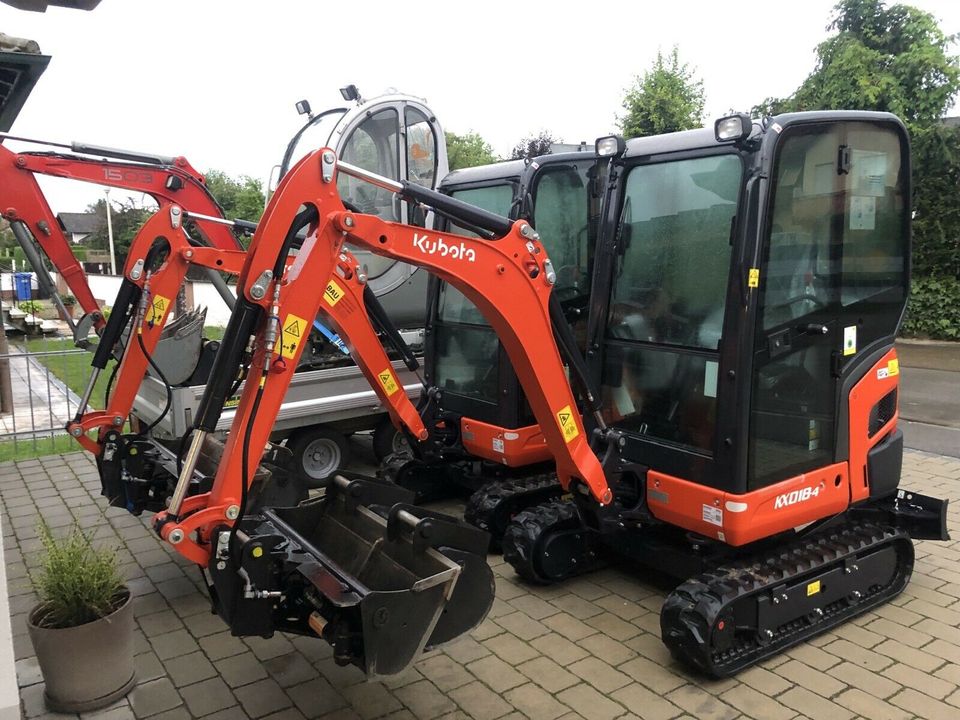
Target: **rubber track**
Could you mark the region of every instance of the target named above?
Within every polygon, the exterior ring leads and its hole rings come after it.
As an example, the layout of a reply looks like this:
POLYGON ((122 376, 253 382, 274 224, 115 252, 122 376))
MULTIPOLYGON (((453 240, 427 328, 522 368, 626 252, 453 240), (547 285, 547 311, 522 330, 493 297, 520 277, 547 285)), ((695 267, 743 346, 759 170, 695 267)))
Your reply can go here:
POLYGON ((523 579, 540 584, 547 584, 565 579, 561 577, 547 577, 540 571, 537 559, 541 551, 543 537, 552 530, 560 530, 579 525, 580 520, 576 506, 572 501, 552 500, 527 509, 517 515, 509 525, 503 537, 503 557, 523 579))
POLYGON ((908 535, 900 530, 864 523, 830 528, 816 533, 763 556, 718 568, 683 583, 666 598, 661 614, 662 639, 675 658, 714 677, 727 677, 763 659, 821 633, 899 594, 909 581, 913 566, 913 545, 908 535), (745 638, 733 649, 720 653, 709 650, 714 625, 723 612, 732 604, 781 584, 790 583, 803 576, 884 545, 897 543, 905 545, 896 553, 900 564, 891 584, 866 595, 855 605, 839 602, 827 607, 823 619, 813 625, 800 618, 783 626, 766 642, 745 638))
POLYGON ((513 516, 533 504, 537 504, 549 499, 551 495, 558 497, 563 492, 555 473, 545 473, 527 477, 493 481, 485 485, 471 495, 464 510, 464 519, 469 523, 490 533, 493 547, 499 549, 505 531, 513 516), (523 495, 532 495, 528 501, 523 500, 523 495), (509 509, 504 509, 504 503, 509 505, 509 509))

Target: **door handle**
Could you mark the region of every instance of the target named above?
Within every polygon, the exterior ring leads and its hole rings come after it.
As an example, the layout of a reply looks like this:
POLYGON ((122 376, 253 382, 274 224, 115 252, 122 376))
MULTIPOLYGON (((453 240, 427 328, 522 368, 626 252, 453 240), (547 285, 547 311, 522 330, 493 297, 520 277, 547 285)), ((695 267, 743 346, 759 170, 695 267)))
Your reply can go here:
POLYGON ((801 325, 796 328, 798 332, 800 332, 811 335, 828 335, 829 329, 827 325, 816 323, 810 323, 808 324, 801 325))

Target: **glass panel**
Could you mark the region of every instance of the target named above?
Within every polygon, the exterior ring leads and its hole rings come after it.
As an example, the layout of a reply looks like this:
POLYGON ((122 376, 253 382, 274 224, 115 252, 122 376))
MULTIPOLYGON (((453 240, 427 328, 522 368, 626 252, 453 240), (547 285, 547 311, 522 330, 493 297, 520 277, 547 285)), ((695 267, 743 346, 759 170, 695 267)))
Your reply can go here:
MULTIPOLYGON (((841 271, 843 279, 841 297, 842 305, 847 306, 876 295, 892 288, 905 288, 905 216, 907 204, 901 179, 901 159, 899 139, 893 132, 857 123, 849 130, 846 141, 851 153, 851 168, 846 178, 849 191, 846 221, 844 225, 843 256, 841 271)), ((902 292, 890 298, 893 303, 902 302, 902 292)))
POLYGON ((417 109, 407 107, 405 111, 407 177, 409 181, 428 188, 434 188, 437 161, 436 138, 433 129, 425 115, 417 109))
POLYGON ((498 338, 491 328, 484 326, 454 326, 438 324, 435 331, 436 361, 436 383, 439 388, 465 396, 496 402, 498 395, 498 338))
POLYGON ((736 156, 724 155, 635 167, 627 178, 622 226, 622 249, 611 306, 610 335, 617 338, 687 346, 715 350, 719 347, 729 267, 731 222, 735 214, 742 169, 740 160, 736 156))
MULTIPOLYGON (((450 194, 454 197, 481 208, 506 216, 509 212, 514 197, 515 187, 512 183, 456 191, 450 194)), ((480 325, 487 324, 477 308, 457 290, 443 282, 440 289, 439 316, 441 320, 480 325)), ((471 237, 476 237, 475 233, 451 223, 451 232, 471 237)))
POLYGON ((716 419, 717 361, 706 356, 692 353, 615 342, 608 344, 602 382, 603 404, 607 422, 628 431, 707 450, 712 450, 716 419))
POLYGON ((753 489, 785 479, 804 471, 832 463, 834 439, 834 384, 829 380, 830 344, 817 344, 789 353, 761 366, 756 373, 754 380, 749 461, 750 469, 749 488, 753 489))
MULTIPOLYGON (((399 117, 396 109, 386 108, 373 114, 353 130, 343 149, 342 159, 346 162, 399 181, 399 117)), ((399 221, 399 203, 391 192, 340 172, 337 179, 338 190, 342 198, 359 208, 361 212, 376 215, 387 221, 399 221)), ((396 261, 374 255, 368 251, 349 246, 366 268, 369 281, 374 281, 393 266, 396 261)))
POLYGON ((771 233, 761 283, 762 324, 757 339, 757 365, 753 381, 749 487, 765 486, 831 462, 834 454, 836 388, 833 355, 851 356, 875 340, 893 334, 905 298, 907 230, 903 170, 899 136, 894 130, 864 123, 833 123, 793 129, 784 136, 776 161, 771 233), (802 333, 805 322, 828 327, 826 335, 802 333))
POLYGON ((778 160, 768 256, 763 272, 763 328, 768 329, 794 321, 832 303, 837 283, 831 252, 835 209, 842 206, 842 182, 837 172, 838 150, 841 144, 840 127, 828 126, 813 134, 792 136, 784 141, 778 160))
POLYGON ((595 223, 591 224, 589 187, 591 182, 589 175, 592 164, 583 163, 578 165, 570 165, 546 170, 537 183, 534 196, 534 214, 533 221, 557 274, 555 290, 561 300, 589 293, 590 277, 589 259, 595 232, 595 223))

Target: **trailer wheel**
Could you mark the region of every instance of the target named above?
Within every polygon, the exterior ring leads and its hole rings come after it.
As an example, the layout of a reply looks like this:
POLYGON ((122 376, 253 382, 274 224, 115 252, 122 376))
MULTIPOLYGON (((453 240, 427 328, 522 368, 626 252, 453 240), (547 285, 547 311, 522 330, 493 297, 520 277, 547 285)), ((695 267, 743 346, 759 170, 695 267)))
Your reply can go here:
POLYGON ((309 481, 324 480, 345 466, 349 459, 349 447, 346 439, 341 433, 322 427, 311 427, 302 429, 293 434, 287 444, 293 456, 294 468, 309 481))
POLYGON ((373 451, 379 462, 393 454, 412 455, 409 442, 406 436, 395 428, 388 417, 378 424, 373 433, 372 444, 373 451))

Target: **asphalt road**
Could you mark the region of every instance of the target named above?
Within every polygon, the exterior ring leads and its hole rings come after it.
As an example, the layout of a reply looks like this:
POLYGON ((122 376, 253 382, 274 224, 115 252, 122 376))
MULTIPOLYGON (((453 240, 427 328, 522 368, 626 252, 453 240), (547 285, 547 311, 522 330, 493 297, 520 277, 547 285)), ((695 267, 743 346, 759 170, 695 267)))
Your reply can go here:
POLYGON ((897 344, 903 370, 901 376, 900 417, 906 446, 912 448, 960 458, 960 343, 919 343, 897 344))

